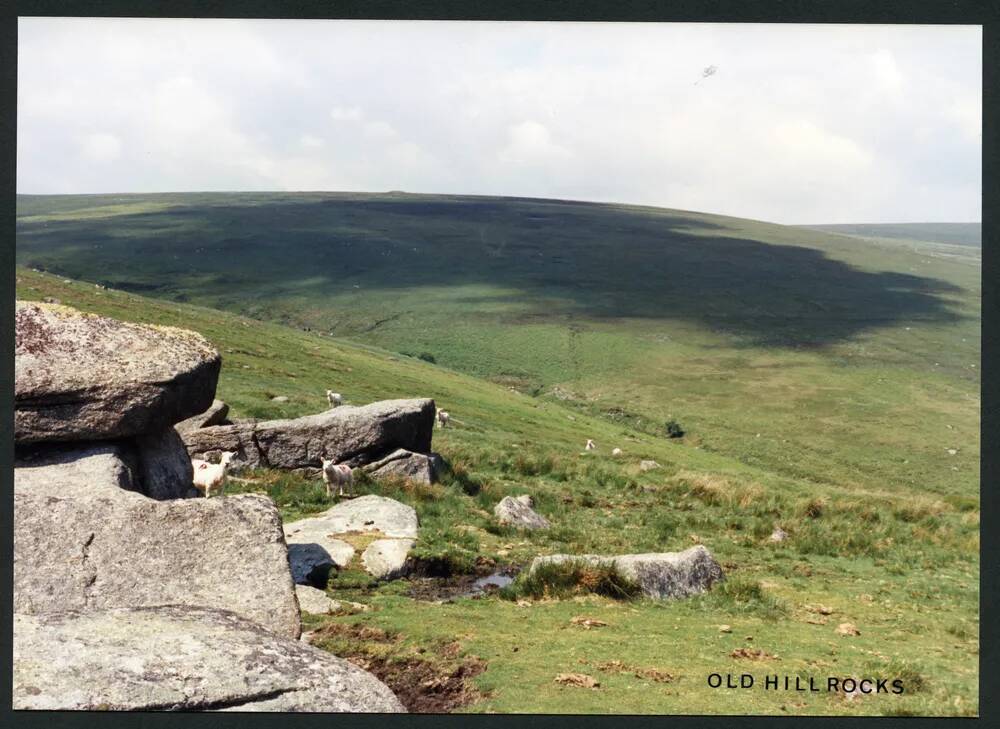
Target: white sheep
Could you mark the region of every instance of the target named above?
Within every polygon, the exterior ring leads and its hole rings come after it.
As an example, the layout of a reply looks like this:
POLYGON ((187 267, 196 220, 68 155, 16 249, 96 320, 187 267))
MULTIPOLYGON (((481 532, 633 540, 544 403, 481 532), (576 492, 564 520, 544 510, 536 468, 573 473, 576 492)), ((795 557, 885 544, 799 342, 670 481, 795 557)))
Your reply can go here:
POLYGON ((224 494, 224 482, 230 462, 235 455, 235 452, 222 452, 219 464, 214 464, 201 459, 192 459, 193 475, 193 482, 196 487, 203 490, 206 498, 210 496, 211 490, 218 486, 220 495, 224 494))
POLYGON ((622 455, 623 452, 621 448, 615 447, 612 451, 612 456, 618 456, 622 455))
POLYGON ((450 415, 448 412, 441 409, 436 409, 436 416, 439 426, 439 427, 443 428, 447 426, 450 420, 450 415))
POLYGON ((588 451, 596 450, 596 445, 592 439, 588 439, 585 446, 585 450, 588 451))
POLYGON ((338 495, 343 497, 345 484, 347 486, 351 496, 354 497, 354 482, 353 473, 350 467, 344 464, 338 464, 333 460, 321 459, 322 465, 322 473, 328 499, 332 496, 332 485, 338 485, 338 495))
POLYGON ((339 406, 343 404, 343 399, 341 394, 334 392, 328 389, 326 392, 328 403, 331 407, 335 407, 339 406))

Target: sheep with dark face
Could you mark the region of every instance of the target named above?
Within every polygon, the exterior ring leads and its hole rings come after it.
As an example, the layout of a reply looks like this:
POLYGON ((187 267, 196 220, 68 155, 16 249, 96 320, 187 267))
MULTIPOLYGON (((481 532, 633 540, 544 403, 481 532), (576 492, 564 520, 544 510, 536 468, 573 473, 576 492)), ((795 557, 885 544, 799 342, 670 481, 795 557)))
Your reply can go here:
POLYGON ((585 449, 587 451, 591 451, 596 450, 596 445, 592 439, 588 439, 586 442, 585 449))
POLYGON ((354 497, 354 481, 352 469, 345 464, 338 464, 333 460, 321 459, 322 465, 322 473, 328 499, 332 496, 332 486, 337 486, 339 496, 343 496, 346 486, 350 492, 350 496, 354 497))
POLYGON ((341 394, 334 392, 328 389, 326 392, 328 403, 331 407, 335 407, 339 406, 343 404, 343 399, 341 394))
POLYGON ((447 426, 450 420, 450 415, 448 412, 441 409, 436 409, 436 416, 439 427, 443 428, 447 426))

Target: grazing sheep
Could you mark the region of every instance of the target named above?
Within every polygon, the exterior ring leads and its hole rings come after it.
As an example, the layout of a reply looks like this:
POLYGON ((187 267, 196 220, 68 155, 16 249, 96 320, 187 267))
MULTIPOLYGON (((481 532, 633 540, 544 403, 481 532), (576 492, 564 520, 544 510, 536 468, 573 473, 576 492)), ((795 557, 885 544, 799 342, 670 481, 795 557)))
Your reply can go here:
POLYGON ((446 411, 440 409, 436 409, 436 415, 439 427, 443 428, 447 426, 450 420, 450 414, 446 411))
POLYGON ((339 406, 343 404, 343 399, 341 394, 334 392, 330 390, 326 390, 326 394, 328 402, 331 407, 335 407, 339 406))
POLYGON ((612 456, 618 456, 622 455, 623 452, 621 448, 615 447, 612 451, 612 456))
POLYGON ((220 495, 224 494, 224 482, 231 459, 235 456, 235 452, 222 452, 219 465, 200 459, 192 459, 193 475, 194 486, 204 491, 205 497, 209 497, 212 489, 218 486, 220 495))
POLYGON ((588 451, 596 450, 596 445, 592 439, 588 439, 585 446, 585 450, 588 451))
POLYGON ((322 465, 322 473, 328 499, 332 496, 332 485, 338 485, 338 495, 343 497, 345 484, 347 486, 351 497, 355 495, 353 473, 349 466, 342 464, 338 464, 333 460, 321 459, 322 465))

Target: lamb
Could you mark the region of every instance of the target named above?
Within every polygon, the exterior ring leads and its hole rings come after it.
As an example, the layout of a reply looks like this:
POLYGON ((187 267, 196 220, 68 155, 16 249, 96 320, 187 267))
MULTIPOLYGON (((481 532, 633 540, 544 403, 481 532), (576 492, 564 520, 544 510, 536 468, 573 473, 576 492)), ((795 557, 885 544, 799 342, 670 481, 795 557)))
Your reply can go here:
POLYGON ((443 428, 447 426, 450 420, 450 414, 446 411, 440 409, 436 409, 436 415, 439 427, 443 428))
POLYGON ((592 439, 588 439, 585 446, 585 450, 588 451, 596 450, 596 445, 592 439))
POLYGON ((354 482, 353 473, 350 467, 344 464, 338 464, 333 460, 321 459, 322 465, 322 473, 328 499, 332 496, 332 485, 338 485, 338 495, 343 497, 345 484, 347 486, 351 496, 354 497, 354 482))
POLYGON ((228 451, 222 453, 219 464, 214 464, 201 459, 192 459, 193 475, 193 482, 196 487, 204 491, 205 497, 209 497, 212 489, 218 486, 220 495, 224 494, 224 482, 230 462, 236 454, 228 451))
POLYGON ((341 394, 334 392, 330 390, 326 390, 326 394, 328 402, 331 407, 335 407, 339 406, 343 404, 343 399, 341 394))

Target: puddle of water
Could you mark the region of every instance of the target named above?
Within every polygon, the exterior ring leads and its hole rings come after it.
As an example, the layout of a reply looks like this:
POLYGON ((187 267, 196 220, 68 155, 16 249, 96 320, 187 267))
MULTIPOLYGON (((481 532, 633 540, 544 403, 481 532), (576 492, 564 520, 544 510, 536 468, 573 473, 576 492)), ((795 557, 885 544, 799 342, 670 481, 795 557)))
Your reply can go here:
POLYGON ((490 587, 501 588, 513 583, 514 577, 510 575, 499 573, 495 573, 476 580, 472 586, 472 591, 484 591, 490 587))

